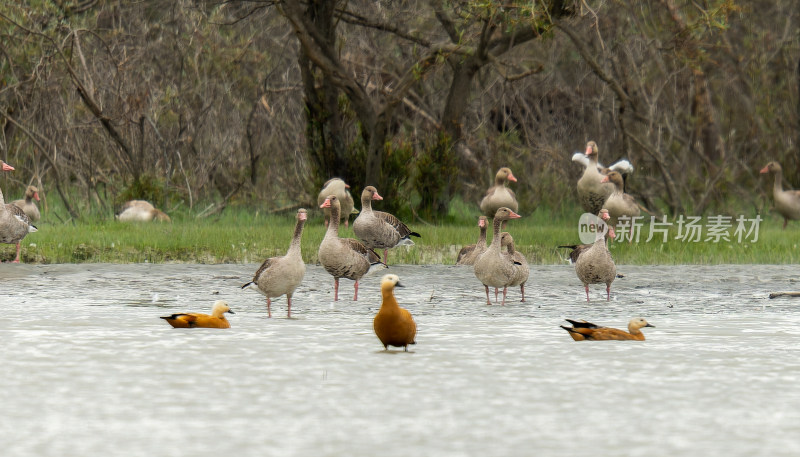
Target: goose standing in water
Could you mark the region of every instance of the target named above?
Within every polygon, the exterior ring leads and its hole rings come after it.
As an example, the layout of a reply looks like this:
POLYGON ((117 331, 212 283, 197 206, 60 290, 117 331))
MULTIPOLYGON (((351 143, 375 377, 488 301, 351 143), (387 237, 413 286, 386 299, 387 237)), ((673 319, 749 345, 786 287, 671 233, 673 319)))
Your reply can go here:
POLYGON ((597 144, 593 141, 588 141, 585 154, 589 161, 589 165, 586 167, 582 176, 577 183, 577 189, 579 201, 585 212, 596 214, 602 209, 605 202, 612 193, 614 189, 613 185, 609 183, 601 183, 603 176, 598 169, 598 151, 597 144))
MULTIPOLYGON (((475 261, 474 268, 475 275, 485 287, 487 301, 487 305, 492 305, 489 296, 489 286, 498 288, 503 287, 503 300, 501 304, 504 305, 507 292, 507 286, 513 282, 515 275, 515 269, 513 260, 503 255, 501 251, 501 226, 503 222, 522 217, 517 214, 508 208, 503 207, 498 209, 494 216, 493 223, 493 239, 491 243, 484 253, 475 261)), ((497 302, 497 288, 495 293, 497 302)))
POLYGON ((334 301, 338 301, 339 278, 346 278, 355 281, 354 288, 354 302, 357 298, 359 281, 370 269, 371 265, 380 264, 380 256, 373 250, 368 248, 356 239, 346 238, 339 238, 338 233, 341 206, 338 197, 330 194, 320 207, 331 209, 331 219, 318 251, 318 257, 321 264, 327 272, 335 278, 335 296, 334 301))
POLYGON ((149 202, 142 200, 130 200, 123 205, 119 213, 116 214, 116 219, 122 222, 148 222, 152 221, 171 222, 170 217, 162 211, 157 209, 149 202))
POLYGON ((373 327, 376 335, 384 346, 387 351, 389 346, 402 347, 407 353, 409 344, 415 344, 416 326, 414 319, 409 311, 400 307, 394 295, 394 287, 403 287, 397 275, 387 274, 381 279, 381 287, 382 301, 381 306, 373 321, 373 327))
POLYGON ((783 190, 782 179, 782 167, 776 161, 771 161, 759 171, 763 174, 770 173, 774 174, 773 195, 775 209, 783 216, 784 220, 783 229, 785 229, 789 220, 796 220, 800 219, 800 190, 783 190))
MULTIPOLYGON (((336 195, 340 202, 341 208, 340 215, 345 227, 349 227, 349 218, 351 214, 359 212, 354 209, 354 200, 349 190, 351 186, 347 184, 341 178, 332 178, 326 182, 318 195, 317 204, 321 206, 327 196, 332 195, 336 195)), ((327 228, 330 218, 330 208, 324 208, 324 223, 327 228)))
POLYGON ((214 303, 211 315, 199 313, 179 313, 168 316, 162 316, 161 318, 166 320, 173 328, 230 328, 230 324, 223 313, 228 313, 235 314, 225 301, 219 300, 214 303))
MULTIPOLYGON (((579 254, 575 262, 575 270, 578 277, 584 285, 585 289, 587 302, 590 301, 589 296, 589 284, 596 284, 605 283, 607 287, 607 300, 610 300, 610 286, 616 277, 616 267, 610 253, 607 248, 605 240, 605 234, 603 230, 597 230, 595 242, 590 247, 579 254)), ((613 239, 615 236, 613 227, 608 226, 608 236, 613 239)), ((607 209, 601 209, 601 219, 607 220, 608 216, 602 213, 607 213, 607 209)))
POLYGON ((374 186, 367 186, 362 192, 361 198, 362 208, 360 213, 354 222, 353 229, 356 236, 370 249, 384 249, 384 266, 388 261, 388 249, 398 246, 410 246, 415 244, 409 236, 421 237, 421 235, 410 230, 405 224, 392 214, 373 210, 371 204, 372 200, 383 200, 374 186))
MULTIPOLYGON (((16 255, 12 263, 20 263, 20 244, 22 239, 29 233, 36 232, 37 228, 31 223, 28 217, 21 208, 11 203, 6 205, 2 191, 0 188, 0 244, 16 244, 16 255)), ((3 172, 14 171, 13 167, 0 160, 0 168, 3 172)))
POLYGON ((593 340, 597 341, 602 340, 628 340, 645 341, 645 336, 639 329, 646 327, 656 327, 650 324, 643 318, 634 318, 629 321, 628 328, 628 332, 613 328, 601 327, 586 321, 577 321, 565 319, 573 325, 572 327, 560 326, 566 330, 575 341, 593 340))
POLYGON ((475 260, 486 250, 486 237, 488 222, 488 218, 485 216, 480 216, 479 219, 478 224, 480 231, 479 239, 476 244, 464 246, 458 253, 457 258, 456 265, 474 265, 475 260))
POLYGON ((501 247, 506 247, 507 251, 506 255, 511 259, 514 269, 514 275, 512 280, 509 284, 510 287, 520 286, 521 297, 521 302, 525 302, 524 286, 528 279, 530 274, 530 269, 527 260, 523 254, 515 250, 515 246, 513 238, 508 232, 503 232, 501 235, 501 247))
MULTIPOLYGON (((575 265, 579 257, 585 252, 593 246, 593 244, 579 244, 575 245, 561 245, 557 248, 566 248, 571 249, 569 256, 569 261, 570 265, 575 265)), ((604 211, 600 210, 602 211, 597 215, 604 221, 608 221, 610 217, 608 211, 604 211)))
POLYGON ((518 204, 514 191, 507 187, 507 181, 518 182, 509 167, 502 167, 496 173, 494 185, 489 188, 481 201, 480 206, 481 212, 488 217, 494 217, 498 209, 505 206, 514 212, 518 211, 518 204))
POLYGON ((31 221, 35 222, 40 219, 40 212, 36 204, 33 200, 40 201, 37 187, 31 185, 27 187, 24 199, 16 200, 12 202, 12 203, 20 208, 28 216, 31 221))
POLYGON ((271 298, 276 298, 285 294, 287 298, 287 318, 291 318, 291 301, 294 291, 302 281, 305 273, 306 267, 301 255, 301 239, 304 225, 307 218, 307 211, 301 208, 297 211, 296 222, 291 243, 285 256, 268 258, 262 264, 255 274, 252 281, 242 286, 242 290, 249 286, 266 296, 267 301, 268 317, 271 317, 271 298))

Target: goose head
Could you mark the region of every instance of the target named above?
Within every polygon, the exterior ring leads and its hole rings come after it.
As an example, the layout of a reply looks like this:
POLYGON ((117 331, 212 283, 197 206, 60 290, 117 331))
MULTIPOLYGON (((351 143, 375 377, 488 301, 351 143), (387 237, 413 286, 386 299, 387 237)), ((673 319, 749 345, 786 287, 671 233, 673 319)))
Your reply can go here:
POLYGON ((781 172, 782 168, 779 163, 775 161, 770 161, 767 165, 763 167, 760 171, 761 174, 772 173, 781 172))

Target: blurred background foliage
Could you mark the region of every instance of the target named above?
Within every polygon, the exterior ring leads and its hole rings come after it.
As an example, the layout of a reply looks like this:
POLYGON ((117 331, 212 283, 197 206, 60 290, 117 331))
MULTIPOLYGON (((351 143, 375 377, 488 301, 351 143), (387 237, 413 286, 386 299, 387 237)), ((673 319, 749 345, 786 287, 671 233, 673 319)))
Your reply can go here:
POLYGON ((768 205, 771 182, 757 172, 770 159, 782 163, 788 187, 800 188, 800 102, 800 2, 785 0, 530 1, 358 0, 269 1, 113 0, 34 1, 0 3, 0 157, 18 170, 0 177, 6 199, 20 198, 29 182, 39 186, 46 218, 51 198, 61 220, 110 215, 128 198, 146 198, 168 212, 180 208, 201 216, 217 213, 232 205, 255 208, 266 214, 312 205, 323 182, 336 175, 347 180, 357 201, 363 186, 374 184, 385 198, 380 209, 425 222, 442 222, 464 213, 477 214, 477 203, 499 167, 510 166, 520 182, 513 184, 523 214, 537 210, 558 213, 575 206, 575 183, 583 169, 569 159, 590 140, 597 141, 604 164, 626 157, 636 166, 627 189, 655 214, 752 214, 768 205))

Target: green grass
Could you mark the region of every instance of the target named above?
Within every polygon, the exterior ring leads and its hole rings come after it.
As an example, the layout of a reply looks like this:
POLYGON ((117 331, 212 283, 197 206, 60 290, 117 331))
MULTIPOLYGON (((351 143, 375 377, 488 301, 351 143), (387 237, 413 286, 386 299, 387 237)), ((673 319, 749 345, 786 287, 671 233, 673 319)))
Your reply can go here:
MULTIPOLYGON (((92 218, 73 224, 44 219, 37 224, 39 231, 28 235, 22 242, 22 261, 26 263, 74 263, 89 262, 138 263, 142 262, 241 263, 261 262, 267 257, 284 254, 290 241, 294 223, 294 214, 265 215, 251 209, 232 208, 216 219, 195 220, 190 214, 176 214, 172 224, 154 223, 123 224, 110 219, 92 218)), ((616 262, 620 264, 710 264, 743 263, 777 264, 800 263, 800 222, 791 223, 785 231, 781 229, 782 220, 769 216, 761 222, 758 242, 685 242, 674 239, 676 231, 672 231, 668 242, 633 243, 617 242, 610 246, 616 262)), ((532 215, 510 221, 507 229, 514 237, 518 250, 524 253, 532 264, 563 264, 567 251, 557 245, 579 243, 576 218, 568 217, 563 212, 550 212, 541 208, 532 215)), ((413 247, 392 249, 389 254, 389 264, 453 264, 462 245, 474 243, 478 236, 477 213, 464 212, 452 217, 455 222, 435 226, 409 221, 412 229, 422 234, 413 247)), ((306 225, 302 243, 302 254, 307 263, 317 263, 317 249, 324 234, 321 213, 311 210, 312 216, 306 225)), ((0 245, 0 260, 13 260, 14 246, 0 245)), ((354 237, 352 229, 341 227, 339 236, 354 237)), ((646 224, 642 233, 646 239, 648 228, 646 224)))

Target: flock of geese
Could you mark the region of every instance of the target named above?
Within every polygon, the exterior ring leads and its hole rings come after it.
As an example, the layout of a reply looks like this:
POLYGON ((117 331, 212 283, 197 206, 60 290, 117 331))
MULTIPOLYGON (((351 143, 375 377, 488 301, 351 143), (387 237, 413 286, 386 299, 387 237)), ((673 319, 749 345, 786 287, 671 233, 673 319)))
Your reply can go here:
MULTIPOLYGON (((344 278, 354 281, 353 301, 358 299, 359 280, 373 268, 387 267, 388 250, 396 247, 413 245, 412 237, 421 237, 394 215, 372 209, 372 203, 384 199, 373 185, 365 187, 361 195, 361 211, 356 210, 347 184, 338 177, 327 181, 318 195, 318 206, 324 210, 326 231, 318 251, 319 262, 334 279, 334 301, 338 301, 339 279, 344 278), (357 238, 340 238, 338 228, 343 221, 347 228, 351 214, 357 214, 352 228, 357 238), (383 257, 376 251, 383 249, 383 257)), ((589 140, 584 153, 576 153, 572 159, 585 167, 577 186, 579 202, 585 211, 596 215, 606 222, 607 229, 597 231, 594 243, 560 246, 571 249, 570 259, 589 299, 589 284, 606 284, 606 299, 610 301, 610 287, 616 276, 616 267, 607 246, 606 235, 612 240, 615 236, 614 227, 620 217, 640 216, 640 207, 631 195, 625 193, 625 176, 634 170, 626 159, 606 168, 599 164, 597 143, 589 140)), ((521 301, 525 301, 525 285, 531 272, 524 255, 516 251, 513 237, 504 229, 508 221, 520 218, 516 196, 507 183, 518 181, 510 169, 504 166, 497 171, 494 184, 487 191, 480 204, 482 215, 478 218, 479 237, 476 243, 465 247, 457 254, 457 265, 472 265, 475 276, 485 288, 487 306, 492 304, 489 289, 493 286, 496 304, 502 288, 501 306, 505 304, 508 287, 520 287, 521 301), (492 243, 486 244, 490 217, 493 231, 492 243)), ((251 288, 266 296, 268 317, 271 317, 271 300, 283 295, 287 296, 287 317, 291 317, 291 302, 293 294, 302 281, 306 270, 300 248, 302 233, 308 214, 306 209, 298 209, 293 236, 286 255, 266 259, 243 288, 251 288)), ((402 286, 398 275, 388 274, 381 279, 382 304, 373 321, 374 330, 386 350, 390 346, 405 348, 415 343, 416 325, 411 314, 399 306, 393 290, 402 286)), ((20 241, 29 233, 38 230, 31 222, 39 219, 39 212, 32 200, 38 200, 38 190, 30 185, 25 199, 6 205, 0 190, 0 243, 17 244, 17 255, 14 262, 19 262, 20 241)), ((634 318, 629 322, 627 331, 597 326, 589 322, 568 320, 572 327, 562 326, 574 340, 645 340, 641 328, 654 327, 642 318, 634 318)), ((224 313, 234 313, 225 301, 216 301, 210 315, 198 313, 180 313, 162 317, 174 328, 230 328, 224 313)), ((760 172, 774 174, 773 196, 776 210, 784 217, 784 229, 789 220, 800 220, 800 191, 782 189, 782 167, 776 162, 770 162, 760 172)), ((169 217, 146 201, 136 200, 126 203, 116 217, 122 221, 169 221, 169 217)), ((14 171, 13 167, 0 160, 3 172, 14 171)))

